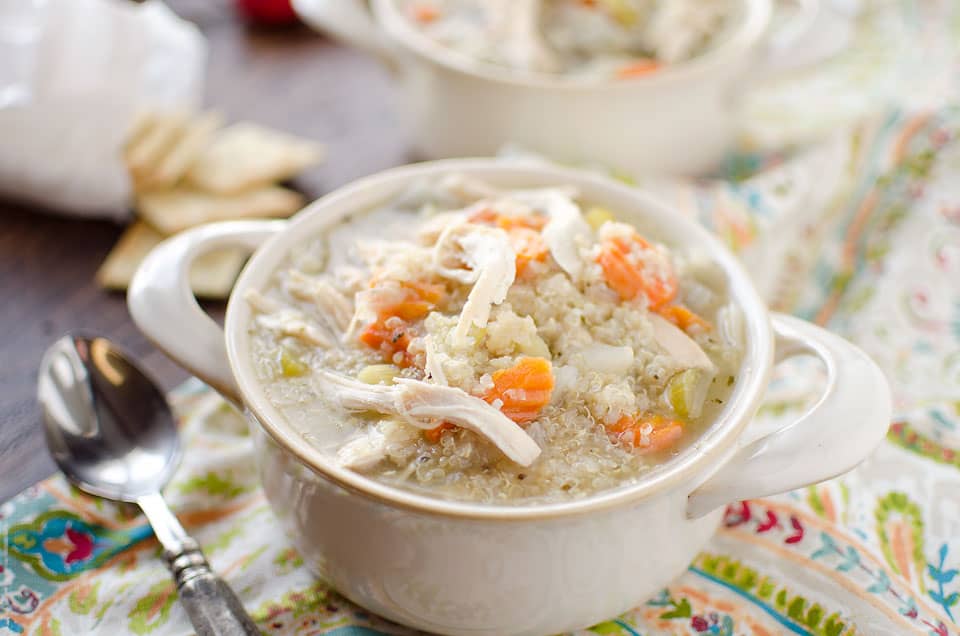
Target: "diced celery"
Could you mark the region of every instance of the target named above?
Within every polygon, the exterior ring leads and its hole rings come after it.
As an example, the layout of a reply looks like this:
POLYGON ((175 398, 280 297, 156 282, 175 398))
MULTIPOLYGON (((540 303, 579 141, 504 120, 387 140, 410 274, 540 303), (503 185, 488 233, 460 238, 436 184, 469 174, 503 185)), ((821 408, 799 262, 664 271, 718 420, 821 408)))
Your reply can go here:
POLYGON ((469 328, 468 335, 473 338, 476 346, 478 346, 483 343, 486 337, 487 333, 487 327, 480 327, 473 323, 469 328))
POLYGON ((606 222, 615 220, 615 217, 612 212, 602 207, 594 206, 587 211, 585 215, 585 219, 592 229, 595 231, 606 222))
POLYGON ((683 418, 695 418, 700 416, 709 384, 710 375, 699 369, 689 369, 673 377, 668 384, 665 397, 668 403, 677 415, 683 418))
POLYGON ((357 376, 359 381, 369 384, 392 384, 395 377, 399 375, 400 370, 397 366, 390 364, 375 364, 364 367, 357 376))
POLYGON ((549 349, 545 342, 538 336, 531 339, 531 341, 523 346, 519 347, 521 353, 528 356, 544 358, 550 361, 551 357, 549 349))
POLYGON ((615 20, 625 27, 629 27, 635 24, 638 18, 637 11, 625 0, 602 0, 608 12, 612 15, 615 20))
POLYGON ((309 367, 294 353, 287 349, 282 349, 280 356, 280 362, 281 372, 284 377, 301 377, 309 372, 309 367))

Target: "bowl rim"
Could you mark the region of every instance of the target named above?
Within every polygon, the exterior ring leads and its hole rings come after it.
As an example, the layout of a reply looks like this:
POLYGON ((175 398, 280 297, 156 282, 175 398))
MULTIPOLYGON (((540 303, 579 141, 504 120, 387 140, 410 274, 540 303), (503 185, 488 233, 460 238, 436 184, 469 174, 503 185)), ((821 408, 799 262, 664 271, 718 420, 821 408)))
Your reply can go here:
POLYGON ((484 158, 439 160, 401 166, 362 178, 321 197, 296 215, 282 231, 268 239, 251 257, 234 286, 226 310, 224 326, 227 356, 248 416, 252 417, 275 443, 324 480, 386 506, 454 518, 506 521, 539 520, 581 515, 637 503, 687 482, 690 491, 733 455, 737 439, 758 408, 773 364, 773 336, 767 309, 737 258, 697 222, 681 217, 649 194, 595 173, 525 161, 484 158), (682 235, 681 243, 704 249, 726 276, 730 297, 742 309, 745 349, 733 392, 720 414, 691 445, 634 482, 571 501, 506 505, 444 499, 394 487, 336 465, 326 453, 311 445, 268 399, 253 370, 249 348, 250 307, 242 299, 246 289, 264 285, 282 263, 289 247, 316 235, 349 214, 367 210, 394 195, 413 180, 453 173, 465 174, 518 187, 529 182, 545 185, 574 184, 589 200, 615 199, 632 208, 631 213, 675 237, 682 235))
POLYGON ((417 30, 399 11, 394 0, 372 0, 370 6, 375 19, 392 40, 428 61, 459 73, 493 82, 529 88, 578 91, 651 87, 692 80, 712 72, 747 53, 761 40, 769 25, 772 14, 771 0, 740 0, 746 14, 727 37, 710 51, 686 61, 668 66, 652 74, 633 78, 609 79, 574 77, 541 72, 513 70, 504 66, 471 58, 433 40, 417 30))

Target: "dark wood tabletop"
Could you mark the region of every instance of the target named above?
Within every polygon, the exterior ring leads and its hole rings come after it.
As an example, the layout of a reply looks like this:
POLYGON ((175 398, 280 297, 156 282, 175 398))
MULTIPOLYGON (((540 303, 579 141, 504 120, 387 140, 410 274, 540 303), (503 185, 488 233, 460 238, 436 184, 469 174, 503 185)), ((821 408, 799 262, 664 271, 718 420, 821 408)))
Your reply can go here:
MULTIPOLYGON (((323 142, 329 152, 323 165, 299 177, 294 186, 313 198, 360 176, 408 161, 408 151, 394 105, 395 96, 388 74, 367 56, 328 40, 304 27, 252 28, 237 17, 229 0, 168 0, 173 11, 197 24, 207 37, 210 49, 206 105, 223 113, 229 121, 250 120, 323 142)), ((56 210, 43 210, 0 199, 0 502, 54 471, 43 441, 35 390, 37 367, 45 348, 63 333, 77 329, 94 330, 122 343, 168 390, 186 379, 187 375, 143 338, 129 318, 123 294, 102 291, 94 282, 94 273, 124 228, 109 221, 82 220, 58 215, 56 210)), ((215 303, 207 306, 215 316, 222 313, 222 306, 215 303)))

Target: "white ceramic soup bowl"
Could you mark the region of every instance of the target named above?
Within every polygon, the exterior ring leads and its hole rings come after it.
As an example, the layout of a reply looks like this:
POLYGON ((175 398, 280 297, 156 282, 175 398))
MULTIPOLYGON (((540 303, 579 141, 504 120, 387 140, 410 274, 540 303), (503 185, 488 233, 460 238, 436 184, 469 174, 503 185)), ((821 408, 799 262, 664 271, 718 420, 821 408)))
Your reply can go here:
POLYGON ((814 22, 819 9, 819 0, 796 0, 802 9, 794 24, 777 38, 768 36, 772 0, 732 0, 739 10, 730 27, 719 35, 716 48, 689 61, 667 67, 647 76, 630 79, 580 79, 547 74, 524 73, 470 58, 433 41, 418 31, 398 10, 393 0, 293 0, 293 5, 303 21, 374 54, 394 71, 400 87, 404 117, 417 152, 427 159, 493 155, 510 143, 566 163, 595 163, 620 169, 631 174, 700 174, 716 168, 734 141, 740 98, 749 75, 789 66, 795 52, 791 43, 814 22))
POLYGON ((640 191, 593 174, 558 168, 489 160, 451 160, 407 166, 362 179, 315 202, 290 221, 226 222, 199 227, 169 239, 149 255, 136 274, 127 299, 134 319, 145 334, 172 357, 247 411, 256 440, 257 460, 267 498, 307 563, 350 599, 380 615, 406 625, 444 634, 547 634, 585 627, 618 614, 642 601, 683 571, 716 529, 727 502, 782 492, 835 476, 857 465, 884 437, 891 411, 888 388, 881 372, 866 355, 842 339, 804 321, 768 312, 736 258, 700 226, 673 213, 640 191), (724 410, 697 441, 636 483, 580 500, 544 505, 497 506, 444 500, 396 489, 343 468, 308 443, 267 399, 254 371, 249 330, 251 312, 243 298, 245 290, 263 288, 291 248, 345 218, 389 200, 417 178, 457 172, 505 187, 576 186, 585 200, 617 211, 620 217, 679 250, 696 250, 716 264, 745 319, 743 362, 724 410), (812 410, 790 425, 745 444, 742 435, 762 400, 774 360, 809 353, 822 359, 828 377, 824 393, 812 410), (238 280, 228 306, 223 330, 201 310, 188 289, 188 264, 201 253, 227 245, 244 245, 256 251, 238 280))

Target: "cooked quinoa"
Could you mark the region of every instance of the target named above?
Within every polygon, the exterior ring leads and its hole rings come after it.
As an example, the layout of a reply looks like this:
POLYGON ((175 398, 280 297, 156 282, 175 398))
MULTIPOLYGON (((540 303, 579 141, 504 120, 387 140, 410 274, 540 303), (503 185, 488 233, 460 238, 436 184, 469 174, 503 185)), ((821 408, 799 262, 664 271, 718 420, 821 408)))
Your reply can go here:
POLYGON ((710 266, 672 251, 617 219, 617 213, 581 201, 571 187, 507 191, 455 175, 416 184, 394 200, 345 222, 294 249, 266 289, 247 295, 254 312, 250 325, 257 372, 269 398, 304 436, 342 465, 387 484, 447 498, 493 503, 525 503, 577 498, 631 482, 689 445, 711 421, 731 391, 740 357, 738 315, 710 266))

